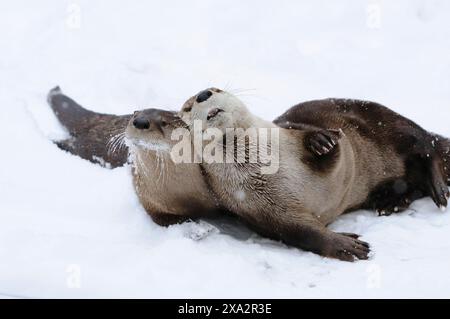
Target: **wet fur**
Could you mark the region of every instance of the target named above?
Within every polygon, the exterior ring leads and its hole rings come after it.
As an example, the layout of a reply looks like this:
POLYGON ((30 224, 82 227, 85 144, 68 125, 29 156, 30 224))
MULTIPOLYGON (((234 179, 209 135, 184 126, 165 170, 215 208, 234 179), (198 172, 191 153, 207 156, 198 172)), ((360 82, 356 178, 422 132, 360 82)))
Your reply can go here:
POLYGON ((132 170, 134 187, 141 203, 148 213, 157 224, 164 226, 183 222, 189 219, 194 219, 200 217, 212 217, 219 214, 220 208, 215 199, 209 191, 207 184, 204 182, 200 166, 192 164, 174 164, 170 158, 169 154, 165 152, 160 154, 154 152, 140 149, 142 150, 133 150, 132 170))
MULTIPOLYGON (((293 107, 274 121, 278 125, 288 128, 296 123, 307 125, 309 129, 342 129, 347 135, 359 138, 359 142, 363 147, 360 158, 372 157, 376 151, 380 152, 386 161, 400 159, 404 167, 404 173, 399 177, 392 176, 392 168, 388 167, 387 175, 393 177, 376 185, 370 193, 367 199, 359 208, 366 208, 375 209, 387 214, 406 209, 405 204, 426 196, 431 196, 438 206, 447 206, 447 200, 448 190, 438 192, 448 184, 448 174, 450 170, 449 151, 450 140, 433 133, 428 132, 413 122, 379 104, 367 101, 343 99, 326 99, 302 103, 293 107)), ((318 171, 325 171, 328 166, 320 167, 318 163, 327 159, 327 156, 311 166, 321 169, 318 171)))
MULTIPOLYGON (((442 169, 446 182, 448 178, 450 141, 446 139, 425 131, 410 121, 376 103, 362 101, 329 99, 302 103, 294 107, 273 122, 285 128, 286 154, 291 163, 282 167, 282 177, 267 178, 255 173, 250 184, 244 183, 239 179, 249 173, 244 167, 232 168, 238 186, 246 185, 250 194, 245 203, 236 203, 232 194, 221 193, 225 188, 221 181, 215 180, 211 170, 200 165, 187 175, 198 187, 199 201, 181 193, 191 186, 177 183, 163 185, 167 190, 176 187, 172 197, 162 190, 158 182, 158 161, 154 154, 141 154, 145 159, 145 170, 138 165, 134 173, 135 186, 142 203, 157 224, 165 225, 181 222, 188 218, 220 210, 221 205, 225 203, 252 228, 261 234, 323 255, 351 261, 355 257, 367 258, 367 244, 358 240, 355 234, 334 234, 324 226, 344 212, 360 208, 407 207, 411 201, 429 194, 429 187, 420 180, 432 181, 436 174, 434 171, 442 169), (342 127, 345 136, 334 149, 326 155, 317 156, 306 146, 319 130, 342 127), (342 190, 342 185, 353 184, 356 191, 342 190), (220 195, 222 203, 216 203, 216 195, 220 195), (208 194, 213 188, 218 194, 208 194), (181 207, 180 212, 174 211, 174 207, 181 207), (173 198, 178 204, 171 205, 173 198), (186 207, 194 207, 190 212, 186 207), (334 178, 340 174, 340 180, 334 178)), ((120 116, 100 114, 86 110, 55 88, 49 95, 49 102, 58 118, 71 134, 71 138, 65 141, 57 142, 58 146, 76 155, 94 162, 109 162, 113 168, 127 163, 128 147, 122 148, 110 155, 111 137, 122 135, 133 115, 120 116)), ((195 96, 184 105, 185 112, 190 112, 195 101, 195 96)), ((183 179, 186 170, 180 170, 175 176, 183 179)))
POLYGON ((48 102, 61 124, 67 129, 70 136, 68 139, 55 142, 58 147, 82 158, 90 161, 110 168, 114 168, 122 166, 127 163, 128 155, 128 151, 127 147, 117 140, 124 132, 132 115, 125 115, 121 116, 97 113, 87 110, 70 98, 63 94, 59 87, 56 87, 48 93, 48 102))
MULTIPOLYGON (((131 161, 134 187, 141 203, 154 222, 162 226, 166 226, 182 222, 192 218, 214 216, 222 212, 215 199, 211 194, 204 180, 200 166, 193 164, 182 164, 176 165, 172 162, 168 153, 135 146, 124 141, 124 136, 127 130, 132 134, 138 134, 130 123, 135 115, 151 116, 155 110, 145 110, 132 115, 119 116, 96 113, 85 109, 68 97, 57 87, 49 92, 48 101, 58 119, 71 135, 69 139, 55 142, 60 148, 89 161, 111 168, 120 167, 131 161)), ((142 140, 153 141, 169 141, 170 130, 179 126, 180 122, 171 117, 171 112, 162 111, 172 118, 165 136, 158 132, 149 132, 141 136, 142 140)))
MULTIPOLYGON (((298 104, 273 122, 282 128, 280 132, 280 169, 277 174, 260 176, 258 165, 226 164, 222 163, 202 164, 207 174, 211 187, 223 205, 240 217, 261 234, 322 255, 348 261, 368 258, 368 244, 358 240, 358 235, 333 233, 325 227, 343 213, 363 207, 378 208, 380 194, 386 194, 392 202, 406 198, 413 200, 430 193, 429 180, 433 189, 437 184, 429 177, 434 174, 441 181, 447 181, 447 176, 442 174, 439 162, 446 158, 442 151, 443 145, 448 145, 448 140, 435 140, 437 148, 429 147, 435 135, 428 133, 412 122, 378 104, 362 101, 329 99, 298 104), (307 146, 311 136, 324 129, 342 130, 343 135, 336 147, 326 155, 315 157, 307 146), (236 189, 245 193, 244 200, 235 196, 236 189), (403 188, 399 186, 398 181, 403 181, 403 188)), ((226 93, 215 92, 212 99, 199 103, 191 98, 184 107, 186 122, 202 120, 206 126, 224 129, 228 127, 242 128, 255 127, 264 128, 273 127, 272 123, 266 122, 249 113, 241 102, 226 93), (205 114, 217 106, 224 111, 212 120, 205 120, 205 114)))

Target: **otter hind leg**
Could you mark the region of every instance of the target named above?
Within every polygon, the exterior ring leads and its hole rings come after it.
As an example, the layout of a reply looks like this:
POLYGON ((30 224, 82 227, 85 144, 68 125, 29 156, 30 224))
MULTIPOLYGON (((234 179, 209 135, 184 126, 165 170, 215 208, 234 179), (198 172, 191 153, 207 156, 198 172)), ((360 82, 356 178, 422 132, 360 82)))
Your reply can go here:
MULTIPOLYGON (((368 199, 362 208, 375 210, 379 216, 388 216, 394 213, 399 213, 408 209, 412 202, 421 198, 425 197, 427 194, 425 187, 419 187, 424 181, 417 182, 408 180, 404 178, 400 178, 385 182, 377 186, 369 195, 368 199)), ((420 167, 416 167, 415 171, 421 171, 420 167)))
POLYGON ((388 216, 393 214, 394 213, 399 213, 404 211, 408 209, 413 201, 413 197, 408 195, 403 195, 405 196, 397 197, 393 197, 387 198, 383 201, 378 202, 375 208, 375 209, 379 216, 388 216))
POLYGON ((439 208, 443 210, 447 207, 450 194, 448 187, 448 181, 446 175, 444 171, 444 164, 441 158, 437 156, 433 156, 429 161, 429 165, 427 165, 428 170, 427 183, 428 189, 431 197, 435 203, 439 208))
POLYGON ((449 185, 448 160, 448 154, 450 150, 450 141, 447 139, 419 128, 409 126, 398 129, 397 135, 400 139, 397 142, 397 151, 406 158, 407 176, 417 188, 421 188, 425 190, 425 195, 430 196, 436 205, 441 209, 447 207, 450 194, 447 186, 449 185))
POLYGON ((440 157, 442 158, 444 173, 447 183, 448 186, 450 186, 450 139, 448 139, 442 136, 434 134, 434 140, 437 145, 437 150, 439 154, 440 157))

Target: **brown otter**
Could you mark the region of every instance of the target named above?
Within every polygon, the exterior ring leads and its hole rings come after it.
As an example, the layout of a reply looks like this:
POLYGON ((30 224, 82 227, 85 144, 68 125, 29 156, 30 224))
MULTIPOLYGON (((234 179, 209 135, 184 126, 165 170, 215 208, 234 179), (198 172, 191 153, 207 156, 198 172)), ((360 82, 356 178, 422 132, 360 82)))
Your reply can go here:
MULTIPOLYGON (((386 109, 383 114, 388 124, 387 129, 401 128, 405 138, 412 140, 416 139, 417 143, 411 143, 413 147, 405 150, 399 155, 394 152, 392 156, 399 167, 403 167, 405 171, 403 178, 386 179, 372 190, 360 207, 378 208, 387 212, 396 211, 408 205, 410 201, 429 194, 433 195, 433 189, 437 195, 443 179, 439 171, 444 169, 448 171, 448 140, 428 133, 417 127, 412 137, 408 129, 409 121, 386 109), (430 152, 426 142, 431 136, 437 139, 431 139, 431 144, 436 152, 430 152), (416 182, 427 180, 426 186, 422 183, 409 185, 410 181, 416 182), (397 162, 399 156, 404 162, 400 166, 397 162), (421 172, 428 172, 425 179, 421 172), (415 171, 418 175, 413 179, 415 171)), ((343 123, 351 123, 360 116, 363 123, 366 119, 363 115, 349 113, 349 117, 340 121, 339 117, 347 113, 346 107, 355 103, 354 108, 367 106, 371 109, 384 108, 378 105, 367 102, 348 100, 325 100, 299 104, 275 121, 277 125, 301 130, 303 138, 294 138, 295 141, 303 140, 302 163, 317 175, 329 174, 335 165, 343 143, 348 145, 348 136, 342 137, 337 129, 342 128, 345 132, 352 128, 357 131, 362 127, 356 126, 341 127, 343 123), (320 115, 325 119, 328 111, 337 125, 327 125, 328 121, 320 121, 320 115), (315 110, 315 106, 324 103, 329 106, 315 110), (336 105, 336 111, 330 106, 336 105), (341 108, 342 112, 334 113, 341 108)), ((133 115, 116 116, 96 113, 86 110, 65 95, 57 88, 49 93, 49 102, 58 118, 68 130, 72 137, 67 140, 57 143, 59 147, 93 162, 110 163, 110 167, 118 167, 127 162, 128 147, 117 147, 120 138, 129 124, 134 125, 132 120, 133 115), (115 152, 109 152, 115 147, 115 152)), ((153 198, 157 204, 153 206, 142 202, 156 222, 163 225, 179 222, 188 217, 206 213, 213 206, 212 210, 217 212, 214 196, 204 198, 204 210, 194 209, 190 212, 185 210, 180 213, 159 208, 167 204, 167 196, 162 205, 158 205, 161 193, 156 192, 153 198)), ((305 229, 296 236, 291 233, 300 230, 294 225, 284 233, 292 236, 290 240, 266 231, 265 227, 258 228, 255 223, 254 228, 261 233, 310 250, 314 250, 314 242, 319 239, 310 229, 305 229), (305 240, 305 244, 298 244, 301 237, 305 240)), ((195 181, 200 193, 207 194, 209 187, 200 171, 194 170, 186 176, 195 181)), ((183 108, 185 115, 196 103, 202 103, 219 90, 212 90, 189 99, 183 108)), ((161 121, 159 112, 150 111, 144 114, 149 121, 161 121)), ((165 122, 180 121, 173 113, 165 113, 165 122)), ((361 242, 357 246, 361 249, 359 257, 364 258, 366 254, 365 244, 361 242)), ((439 205, 446 205, 446 194, 444 189, 444 196, 434 196, 440 200, 439 205)), ((346 243, 351 245, 354 241, 351 234, 344 234, 346 243)), ((359 153, 366 162, 371 152, 369 147, 366 154, 359 153)), ((168 199, 175 199, 181 194, 179 188, 168 199)), ((190 202, 189 196, 183 199, 182 203, 189 208, 190 202)), ((158 156, 155 155, 146 162, 157 163, 158 156)), ((148 175, 149 179, 159 179, 159 174, 148 175)), ((181 178, 185 172, 181 169, 177 174, 181 178)), ((141 123, 145 131, 148 124, 141 123)), ((337 257, 343 259, 350 259, 349 256, 337 257)), ((167 138, 167 134, 161 134, 160 137, 167 138)), ((371 119, 370 113, 366 113, 367 118, 371 119)), ((152 168, 159 169, 156 163, 152 168)), ((189 190, 190 184, 184 189, 189 190)), ((374 119, 372 125, 377 124, 374 119)), ((136 112, 135 117, 141 114, 136 112)), ((147 173, 152 173, 151 168, 147 173)), ((378 143, 374 143, 375 149, 378 143)), ((167 185, 167 189, 173 186, 167 185)))
POLYGON ((204 217, 212 217, 221 213, 221 208, 206 183, 200 165, 192 163, 173 163, 170 152, 176 142, 170 138, 174 129, 186 127, 185 123, 180 119, 176 113, 155 109, 147 109, 134 114, 131 118, 125 132, 128 147, 130 152, 134 185, 141 203, 146 210, 158 224, 167 226, 175 223, 179 223, 191 218, 204 217))
MULTIPOLYGON (((412 200, 430 195, 439 207, 446 207, 449 194, 447 186, 447 168, 449 140, 427 132, 412 122, 380 105, 368 102, 351 100, 328 100, 305 103, 295 106, 272 123, 263 120, 250 113, 241 101, 229 93, 216 89, 208 89, 189 99, 184 106, 182 114, 183 120, 191 125, 194 120, 200 120, 205 128, 218 128, 225 134, 225 129, 232 128, 280 128, 278 145, 280 160, 279 170, 274 174, 261 174, 262 163, 202 163, 210 186, 219 200, 225 207, 239 216, 258 232, 264 235, 322 255, 348 261, 368 258, 369 248, 368 244, 358 239, 359 235, 334 233, 325 227, 345 212, 365 207, 372 207, 391 212, 406 208, 412 200)), ((228 148, 223 139, 216 139, 217 147, 228 148)))
POLYGON ((112 168, 122 166, 127 163, 130 154, 135 188, 140 201, 147 212, 157 224, 164 226, 179 223, 191 218, 213 216, 223 212, 218 205, 205 182, 199 165, 181 163, 176 165, 172 162, 168 151, 174 143, 170 137, 173 130, 184 125, 175 112, 153 109, 149 109, 122 116, 95 113, 85 109, 61 92, 60 88, 55 88, 48 94, 48 101, 57 117, 70 133, 70 138, 55 143, 61 148, 85 159, 112 168), (125 135, 128 142, 124 143, 125 135))
POLYGON ((163 226, 182 222, 189 218, 214 216, 220 213, 227 213, 212 194, 205 182, 201 166, 197 164, 180 163, 175 165, 170 158, 168 150, 175 144, 170 137, 173 130, 184 125, 176 113, 154 109, 149 109, 122 116, 96 113, 85 109, 69 97, 62 93, 61 88, 57 87, 49 91, 48 102, 60 122, 68 131, 70 135, 68 139, 55 142, 60 148, 80 157, 109 168, 114 168, 122 166, 127 163, 130 153, 133 170, 133 178, 137 194, 144 208, 156 223, 163 226), (124 143, 126 135, 129 143, 124 143))

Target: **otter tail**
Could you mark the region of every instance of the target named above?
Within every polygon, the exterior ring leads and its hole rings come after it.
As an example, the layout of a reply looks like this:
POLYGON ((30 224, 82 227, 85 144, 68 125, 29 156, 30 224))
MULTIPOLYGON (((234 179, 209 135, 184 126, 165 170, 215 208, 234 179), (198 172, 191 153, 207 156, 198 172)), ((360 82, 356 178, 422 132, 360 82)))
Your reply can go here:
POLYGON ((123 140, 126 127, 132 115, 125 115, 121 116, 96 113, 86 109, 79 105, 75 101, 63 94, 59 87, 55 87, 49 92, 47 100, 49 104, 59 121, 69 131, 70 137, 69 139, 54 142, 58 147, 82 158, 109 168, 114 168, 122 166, 128 161, 128 150, 123 140))

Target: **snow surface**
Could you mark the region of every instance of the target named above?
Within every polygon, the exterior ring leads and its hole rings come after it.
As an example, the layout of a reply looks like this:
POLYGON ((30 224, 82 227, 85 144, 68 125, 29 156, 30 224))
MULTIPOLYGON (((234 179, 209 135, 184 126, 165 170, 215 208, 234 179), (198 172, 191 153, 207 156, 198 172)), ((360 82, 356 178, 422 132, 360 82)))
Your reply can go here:
POLYGON ((335 261, 254 236, 237 238, 220 232, 206 223, 177 225, 167 229, 156 226, 140 206, 134 193, 128 168, 107 170, 60 151, 49 140, 65 135, 46 103, 46 92, 56 84, 83 105, 102 112, 129 113, 136 109, 150 107, 179 109, 186 98, 206 87, 215 86, 238 92, 253 112, 267 119, 272 119, 297 102, 315 98, 338 97, 364 98, 382 103, 414 120, 427 129, 450 136, 450 0, 328 1, 121 1, 24 1, 0 1, 0 131, 1 135, 0 192, 0 295, 14 297, 284 297, 292 298, 334 297, 450 297, 450 215, 439 211, 429 199, 417 201, 408 212, 388 217, 378 217, 372 211, 361 211, 344 216, 332 225, 332 229, 360 233, 372 246, 374 254, 370 260, 353 263, 335 261))

